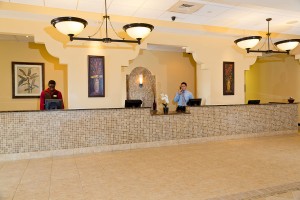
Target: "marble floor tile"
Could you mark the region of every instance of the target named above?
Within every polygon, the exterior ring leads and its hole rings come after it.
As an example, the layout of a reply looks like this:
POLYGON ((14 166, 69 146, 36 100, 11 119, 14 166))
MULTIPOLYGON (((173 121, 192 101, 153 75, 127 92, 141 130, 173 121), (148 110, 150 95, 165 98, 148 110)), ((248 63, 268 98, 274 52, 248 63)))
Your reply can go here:
POLYGON ((23 200, 27 199, 34 200, 48 200, 49 198, 50 181, 44 181, 46 182, 39 181, 41 182, 31 182, 21 183, 18 187, 13 199, 16 200, 23 200))
POLYGON ((24 160, 9 162, 0 162, 0 200, 105 200, 161 200, 194 200, 241 199, 264 200, 268 198, 287 198, 291 199, 295 196, 299 197, 299 192, 294 192, 300 189, 300 133, 295 135, 262 137, 210 142, 195 144, 187 144, 163 147, 95 153, 38 159, 24 160))

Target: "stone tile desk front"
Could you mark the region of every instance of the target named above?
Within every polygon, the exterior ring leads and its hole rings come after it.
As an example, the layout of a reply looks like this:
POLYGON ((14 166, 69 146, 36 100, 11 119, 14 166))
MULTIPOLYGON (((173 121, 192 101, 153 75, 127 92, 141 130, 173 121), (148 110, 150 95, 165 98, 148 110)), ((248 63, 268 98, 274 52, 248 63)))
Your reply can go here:
POLYGON ((270 135, 297 133, 298 129, 297 115, 298 111, 298 104, 264 104, 262 105, 246 105, 212 106, 190 107, 190 114, 174 114, 158 116, 152 115, 149 108, 123 109, 125 108, 71 110, 37 111, 0 112, 0 160, 5 160, 25 158, 72 154, 87 152, 93 152, 140 148, 155 146, 170 145, 185 143, 190 143, 237 138, 270 135))

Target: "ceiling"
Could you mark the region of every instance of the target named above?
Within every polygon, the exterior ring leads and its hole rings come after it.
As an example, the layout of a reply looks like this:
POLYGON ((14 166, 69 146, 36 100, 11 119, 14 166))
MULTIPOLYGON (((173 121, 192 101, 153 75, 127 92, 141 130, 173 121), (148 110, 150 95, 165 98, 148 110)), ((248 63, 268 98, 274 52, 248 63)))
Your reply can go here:
MULTIPOLYGON (((206 25, 225 27, 246 30, 267 31, 267 23, 265 19, 270 17, 273 19, 270 24, 270 32, 286 34, 300 35, 300 0, 187 0, 183 1, 175 0, 107 0, 108 14, 124 16, 129 16, 167 21, 171 21, 171 16, 176 16, 175 22, 179 22, 206 25), (186 14, 181 12, 189 12, 191 4, 199 4, 200 9, 192 13, 186 14), (177 2, 177 8, 174 12, 169 11, 177 2)), ((26 4, 45 7, 58 8, 99 13, 104 13, 104 0, 0 0, 0 2, 6 2, 26 4)))
MULTIPOLYGON (((178 22, 203 25, 215 26, 245 30, 262 31, 267 32, 267 22, 264 20, 271 17, 270 32, 285 34, 300 35, 300 0, 217 0, 107 0, 108 15, 130 16, 134 17, 167 21, 171 21, 175 17, 174 23, 178 22)), ((105 9, 105 0, 0 0, 0 6, 2 1, 3 2, 32 5, 46 7, 90 12, 103 14, 105 9)), ((4 10, 0 12, 0 17, 19 18, 25 19, 50 21, 54 16, 38 16, 35 14, 31 14, 19 12, 5 12, 4 10)), ((148 44, 147 49, 152 50, 181 52, 185 52, 184 48, 180 46, 171 46, 152 44, 148 44)), ((27 42, 33 42, 33 37, 25 35, 12 35, 0 34, 0 40, 27 42)), ((230 34, 236 38, 241 37, 235 33, 230 34)), ((179 31, 174 29, 172 31, 179 31)))

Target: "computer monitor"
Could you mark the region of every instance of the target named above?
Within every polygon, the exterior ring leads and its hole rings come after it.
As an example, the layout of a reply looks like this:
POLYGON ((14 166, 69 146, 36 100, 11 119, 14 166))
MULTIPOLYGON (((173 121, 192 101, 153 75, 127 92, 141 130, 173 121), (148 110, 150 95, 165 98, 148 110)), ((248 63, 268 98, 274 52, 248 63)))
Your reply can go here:
POLYGON ((62 109, 62 100, 60 99, 45 99, 45 110, 61 109, 62 109))
POLYGON ((143 100, 125 100, 125 108, 128 108, 141 107, 142 101, 143 100))
POLYGON ((248 104, 260 104, 260 100, 248 100, 248 104))
POLYGON ((189 106, 201 106, 201 100, 203 99, 200 98, 198 99, 190 99, 187 104, 189 106))

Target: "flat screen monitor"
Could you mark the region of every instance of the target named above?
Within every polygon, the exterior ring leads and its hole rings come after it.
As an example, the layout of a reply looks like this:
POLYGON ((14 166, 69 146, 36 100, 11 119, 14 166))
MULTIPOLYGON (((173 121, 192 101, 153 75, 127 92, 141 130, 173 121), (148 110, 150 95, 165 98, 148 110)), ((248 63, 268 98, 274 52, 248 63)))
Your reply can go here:
POLYGON ((62 100, 60 99, 45 99, 45 110, 61 109, 62 109, 62 100))
POLYGON ((248 100, 248 104, 260 104, 260 100, 248 100))
POLYGON ((187 105, 190 106, 201 106, 201 100, 203 99, 200 98, 198 99, 191 99, 189 100, 187 105))
POLYGON ((125 100, 125 108, 140 107, 141 107, 142 101, 143 100, 125 100))

